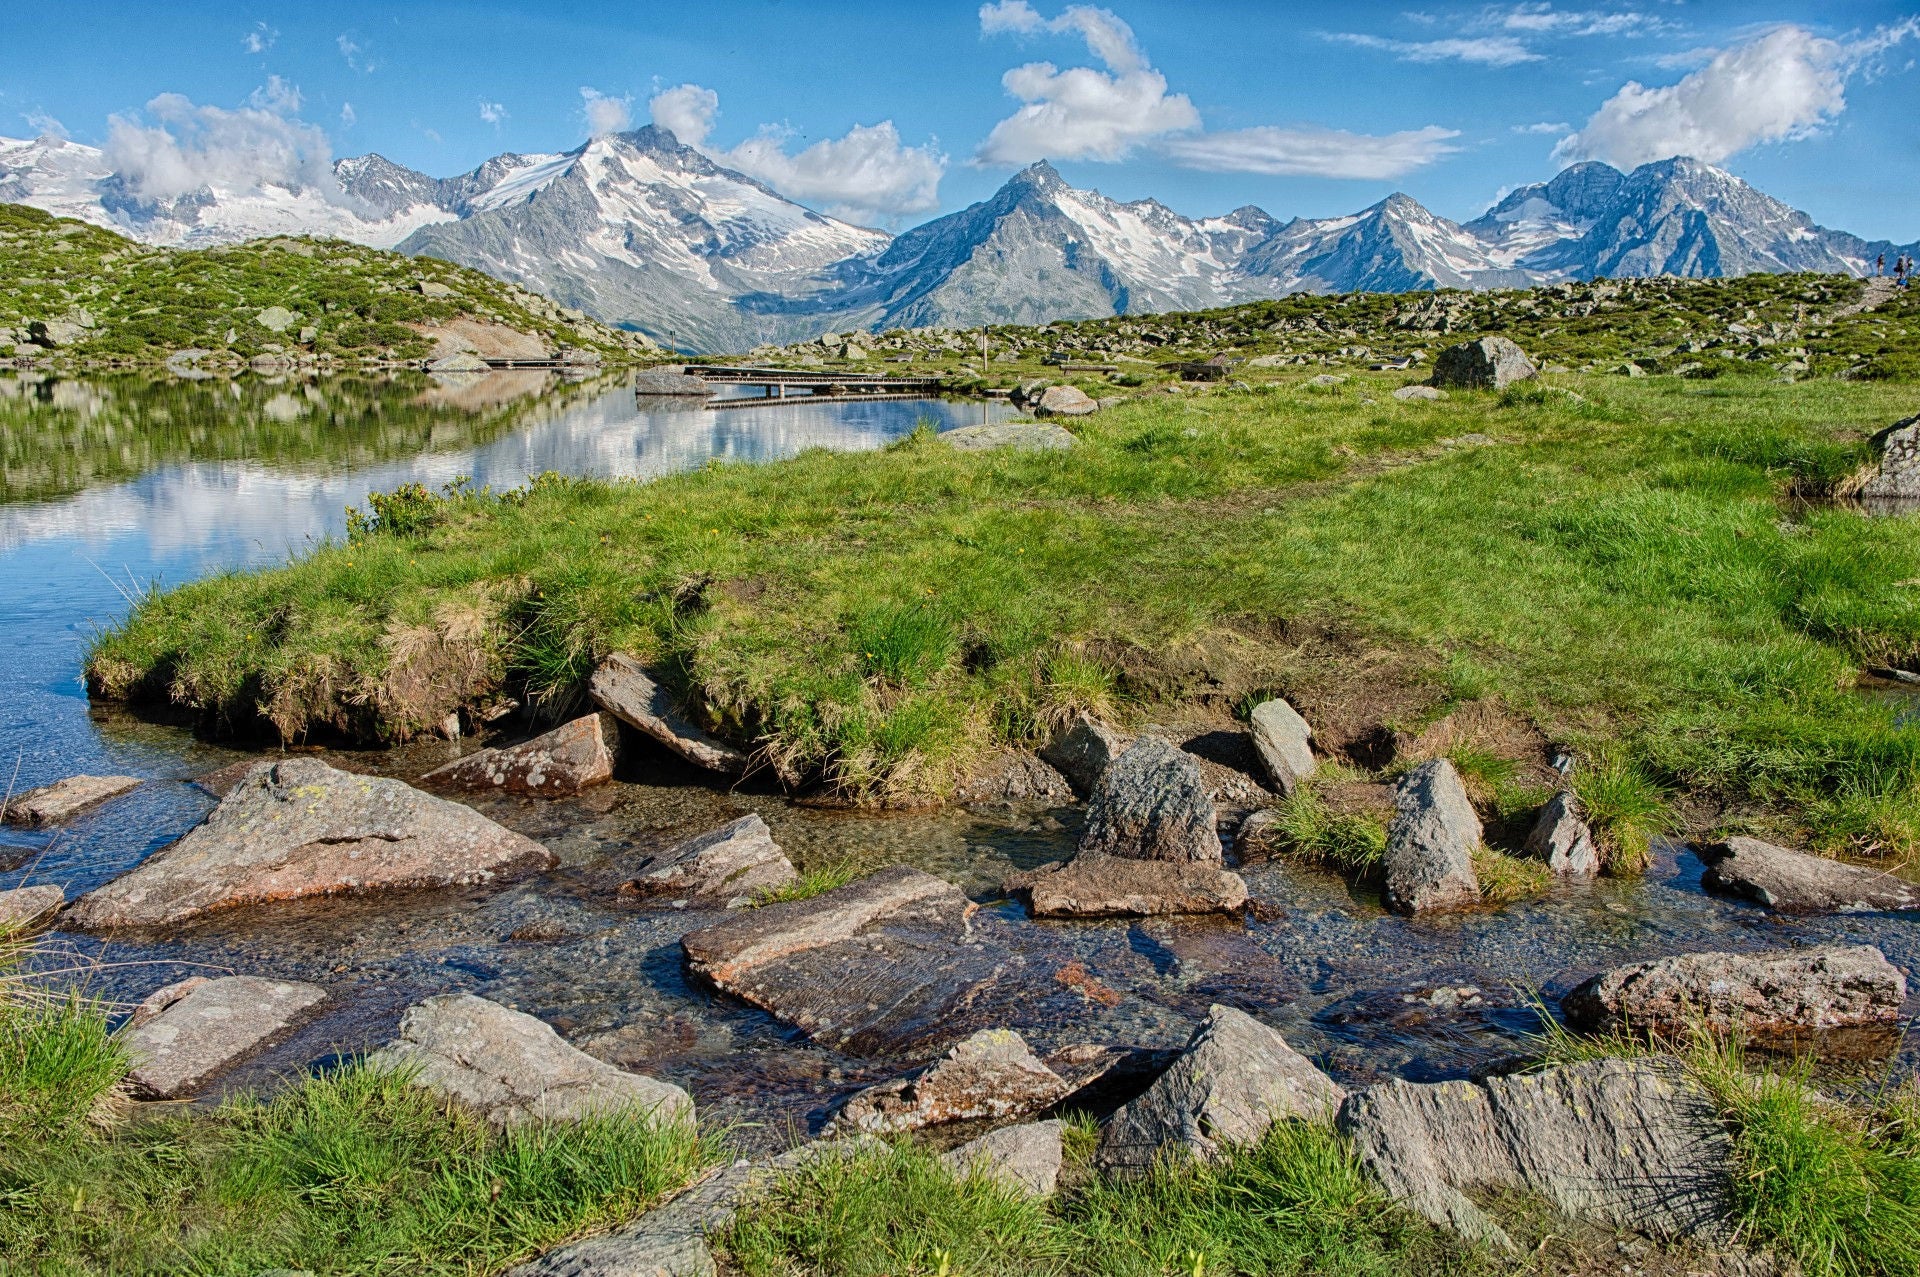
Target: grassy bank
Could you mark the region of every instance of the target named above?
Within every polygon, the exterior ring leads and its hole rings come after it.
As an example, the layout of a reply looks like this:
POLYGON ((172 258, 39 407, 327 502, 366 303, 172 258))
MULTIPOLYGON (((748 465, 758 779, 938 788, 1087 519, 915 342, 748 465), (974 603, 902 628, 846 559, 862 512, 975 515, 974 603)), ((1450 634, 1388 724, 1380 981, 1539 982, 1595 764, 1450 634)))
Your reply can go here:
POLYGON ((1557 739, 1603 746, 1666 786, 1794 811, 1812 834, 1836 844, 1909 843, 1920 748, 1889 709, 1851 690, 1861 665, 1920 660, 1919 524, 1793 500, 1845 476, 1865 459, 1864 435, 1912 410, 1908 388, 1881 384, 1563 378, 1578 396, 1532 387, 1403 405, 1387 395, 1402 379, 1376 376, 1330 388, 1283 380, 1252 391, 1139 400, 1074 424, 1082 445, 1065 454, 958 454, 924 434, 877 455, 810 454, 772 466, 719 466, 642 485, 548 478, 519 493, 412 494, 387 500, 355 536, 272 572, 217 577, 153 597, 95 646, 88 668, 96 694, 184 708, 211 730, 401 738, 508 687, 562 713, 600 655, 625 648, 666 670, 722 729, 788 765, 869 797, 940 794, 991 744, 1029 740, 1072 707, 1127 714, 1202 694, 1224 705, 1278 689, 1316 713, 1411 731, 1463 701, 1496 701, 1557 739))

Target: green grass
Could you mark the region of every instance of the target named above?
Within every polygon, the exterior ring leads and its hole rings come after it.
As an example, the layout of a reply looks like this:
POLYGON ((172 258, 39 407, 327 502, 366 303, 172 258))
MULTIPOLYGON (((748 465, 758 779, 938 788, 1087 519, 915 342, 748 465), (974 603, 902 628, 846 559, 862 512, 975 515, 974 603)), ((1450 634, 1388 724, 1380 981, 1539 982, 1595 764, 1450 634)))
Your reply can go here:
POLYGON ((1330 809, 1312 786, 1304 784, 1275 805, 1276 821, 1272 831, 1283 856, 1359 879, 1375 878, 1381 873, 1387 842, 1387 825, 1384 816, 1371 813, 1338 813, 1330 809))
POLYGON ((1571 784, 1595 837, 1605 871, 1615 874, 1635 874, 1643 871, 1651 861, 1653 839, 1670 830, 1674 820, 1664 792, 1617 749, 1605 749, 1575 770, 1571 784))
POLYGON ((689 1179, 714 1152, 689 1126, 659 1125, 632 1114, 500 1133, 399 1077, 352 1067, 300 1080, 267 1099, 236 1098, 217 1108, 125 1122, 113 1100, 127 1061, 106 1033, 102 1009, 76 1000, 0 1002, 0 1270, 26 1272, 172 1272, 250 1274, 279 1266, 325 1273, 488 1273, 585 1230, 634 1214, 689 1179))
POLYGON ((810 899, 850 883, 870 872, 870 868, 856 859, 849 858, 802 869, 794 880, 780 887, 764 891, 755 900, 756 905, 764 905, 810 899))

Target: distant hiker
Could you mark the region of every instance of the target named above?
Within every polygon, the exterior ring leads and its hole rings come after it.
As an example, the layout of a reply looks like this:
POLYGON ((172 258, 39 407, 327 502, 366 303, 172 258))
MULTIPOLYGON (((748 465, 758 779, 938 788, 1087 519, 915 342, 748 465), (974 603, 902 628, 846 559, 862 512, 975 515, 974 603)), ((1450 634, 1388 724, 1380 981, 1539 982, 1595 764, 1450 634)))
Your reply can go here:
POLYGON ((1884 275, 1884 252, 1876 258, 1876 277, 1884 275))

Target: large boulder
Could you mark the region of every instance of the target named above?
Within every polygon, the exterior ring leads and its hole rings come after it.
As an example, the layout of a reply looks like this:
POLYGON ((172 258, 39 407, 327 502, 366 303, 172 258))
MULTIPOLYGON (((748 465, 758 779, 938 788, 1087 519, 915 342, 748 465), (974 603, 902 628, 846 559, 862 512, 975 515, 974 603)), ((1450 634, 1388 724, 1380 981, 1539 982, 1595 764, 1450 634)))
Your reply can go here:
POLYGON ((1083 852, 1065 864, 1050 864, 1014 877, 1007 882, 1006 890, 1026 892, 1035 917, 1116 917, 1179 914, 1236 913, 1245 907, 1249 895, 1242 877, 1215 864, 1130 859, 1096 852, 1083 852))
POLYGON ((163 993, 174 993, 155 1014, 139 1015, 117 1036, 131 1063, 127 1081, 136 1097, 161 1100, 189 1097, 220 1073, 301 1023, 327 995, 316 985, 246 976, 231 976, 168 987, 163 993))
POLYGON ((947 1025, 1001 974, 1001 959, 974 940, 969 922, 976 908, 953 884, 909 866, 895 866, 809 899, 762 906, 686 934, 681 941, 690 975, 760 1008, 825 1044, 868 1055, 903 1049, 929 1038, 952 1034, 947 1025))
POLYGON ((1053 1196, 1063 1161, 1063 1122, 1052 1120, 1001 1128, 960 1145, 942 1156, 942 1162, 958 1177, 979 1176, 1019 1195, 1037 1198, 1053 1196))
POLYGON ((1600 868, 1598 849, 1589 825, 1582 816, 1578 800, 1570 790, 1558 790, 1540 809, 1525 844, 1527 855, 1545 862, 1553 873, 1574 877, 1593 877, 1600 868))
POLYGON ((1158 738, 1142 737, 1105 769, 1095 785, 1080 846, 1081 853, 1102 853, 1125 858, 1218 865, 1224 857, 1217 831, 1217 814, 1197 759, 1158 738))
POLYGON ((1419 764, 1400 778, 1393 793, 1398 814, 1390 824, 1385 855, 1385 899, 1390 909, 1409 914, 1466 906, 1480 901, 1480 889, 1471 858, 1482 842, 1482 827, 1453 763, 1443 758, 1419 764))
POLYGON ((1078 714, 1052 735, 1048 743, 1040 752, 1041 759, 1060 771, 1081 795, 1091 795, 1105 769, 1132 744, 1133 738, 1110 727, 1089 715, 1078 714))
POLYGON ((1095 1160, 1105 1169, 1124 1173, 1145 1171, 1161 1155, 1207 1160, 1258 1142, 1275 1122, 1287 1119, 1324 1120, 1333 1116, 1346 1092, 1288 1044, 1281 1035, 1238 1009, 1215 1005, 1190 1040, 1186 1049, 1144 1094, 1119 1108, 1102 1133, 1095 1160))
POLYGON ((1698 1236, 1712 1243, 1728 1240, 1733 1145, 1712 1098, 1675 1060, 1598 1060, 1475 1084, 1461 1080, 1423 1085, 1398 1080, 1356 1091, 1342 1104, 1337 1125, 1350 1139, 1363 1167, 1389 1195, 1441 1227, 1511 1251, 1514 1245, 1498 1224, 1467 1196, 1468 1192, 1506 1189, 1536 1195, 1569 1216, 1670 1238, 1698 1236))
POLYGON ((1920 414, 1899 421, 1875 434, 1870 442, 1877 454, 1877 461, 1857 478, 1852 495, 1871 500, 1899 501, 1920 499, 1920 414))
POLYGON ((398 1038, 368 1058, 371 1067, 408 1072, 415 1084, 475 1111, 496 1125, 512 1127, 531 1121, 570 1121, 629 1110, 645 1112, 658 1121, 692 1121, 694 1104, 682 1088, 618 1069, 571 1047, 544 1021, 471 994, 433 996, 409 1008, 402 1018, 398 1038))
POLYGON ((1759 1032, 1847 1027, 1896 1021, 1907 988, 1904 975, 1874 946, 1823 947, 1759 954, 1697 953, 1620 966, 1592 977, 1565 995, 1561 1006, 1570 1026, 1602 1034, 1629 1030, 1677 1038, 1701 1028, 1722 1033, 1737 1028, 1759 1032))
POLYGON ((589 694, 599 707, 697 766, 735 776, 746 770, 747 755, 708 734, 685 717, 672 698, 633 656, 615 652, 598 666, 589 681, 589 694))
POLYGON ((256 766, 196 829, 126 874, 82 897, 69 912, 68 922, 83 929, 166 925, 222 908, 338 893, 498 882, 550 867, 556 859, 542 846, 461 805, 423 793, 399 781, 339 771, 314 758, 291 758, 256 766))
POLYGON ((1098 411, 1098 403, 1084 392, 1070 385, 1054 385, 1045 389, 1034 403, 1032 409, 1036 416, 1086 416, 1098 411))
POLYGON ((1920 909, 1920 885, 1888 873, 1786 849, 1750 837, 1732 837, 1700 847, 1701 858, 1709 864, 1701 883, 1708 892, 1742 898, 1781 912, 1794 914, 1869 912, 1920 909))
POLYGON ((20 936, 32 931, 51 920, 65 902, 64 891, 59 885, 41 884, 0 891, 0 938, 20 936))
POLYGON ((483 749, 423 775, 421 784, 471 790, 500 789, 513 793, 549 798, 568 797, 613 778, 614 755, 608 739, 618 730, 611 719, 597 713, 583 716, 528 741, 508 747, 483 749))
POLYGON ((1250 716, 1251 736, 1264 768, 1277 789, 1283 794, 1291 794, 1298 784, 1315 773, 1316 764, 1311 748, 1312 730, 1302 716, 1284 699, 1273 698, 1255 707, 1250 716))
POLYGON ((910 1075, 882 1082, 850 1096, 833 1118, 832 1128, 882 1135, 958 1121, 1017 1117, 1049 1107, 1068 1093, 1069 1084, 1035 1056, 1018 1033, 1005 1029, 986 1029, 968 1036, 933 1064, 910 1075))
POLYGON ((956 450, 969 451, 1002 449, 1049 451, 1069 449, 1076 444, 1075 436, 1062 427, 1046 423, 1005 422, 964 427, 942 433, 938 438, 956 450))
POLYGON ((1503 389, 1514 383, 1537 375, 1537 368, 1521 348, 1507 337, 1490 336, 1444 349, 1435 359, 1431 385, 1437 388, 1474 388, 1503 389))
POLYGON ((735 908, 750 904, 759 896, 792 883, 798 876, 794 866, 773 838, 767 825, 757 813, 750 813, 723 826, 682 842, 643 861, 636 877, 621 888, 623 894, 670 898, 675 906, 735 908))
POLYGON ((4 819, 7 823, 31 827, 42 827, 66 822, 86 809, 129 791, 144 783, 140 777, 111 775, 107 776, 77 775, 18 794, 5 802, 4 819))

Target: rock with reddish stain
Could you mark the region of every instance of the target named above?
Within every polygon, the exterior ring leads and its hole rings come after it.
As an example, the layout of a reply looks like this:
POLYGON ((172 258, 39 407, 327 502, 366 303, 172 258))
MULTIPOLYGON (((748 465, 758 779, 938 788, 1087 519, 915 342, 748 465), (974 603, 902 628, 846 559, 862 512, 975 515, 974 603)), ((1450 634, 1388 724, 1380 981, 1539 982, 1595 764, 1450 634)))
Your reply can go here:
POLYGON ((1897 1019, 1908 988, 1903 974, 1874 946, 1825 946, 1761 954, 1697 953, 1631 964, 1596 975, 1568 993, 1561 1004, 1570 1025, 1600 1033, 1630 1030, 1672 1037, 1702 1029, 1723 1033, 1737 1028, 1753 1031, 1842 1028, 1891 1022, 1897 1019))
POLYGON ((399 781, 344 772, 311 758, 293 758, 254 768, 196 829, 126 874, 82 897, 69 911, 68 922, 85 930, 166 925, 223 908, 331 894, 499 882, 553 866, 555 859, 544 847, 458 804, 423 793, 399 781))
POLYGON ((849 1097, 831 1121, 832 1130, 881 1134, 908 1131, 956 1121, 1011 1118, 1044 1109, 1066 1095, 1070 1085, 1037 1058, 1017 1031, 989 1028, 972 1034, 927 1068, 874 1085, 849 1097))
POLYGON ((597 713, 581 717, 528 741, 508 747, 484 749, 426 774, 419 783, 442 788, 475 790, 498 789, 513 793, 548 798, 568 797, 613 778, 614 757, 608 741, 617 729, 609 719, 597 713))
POLYGON ((1238 912, 1248 900, 1247 888, 1240 876, 1217 865, 1131 859, 1085 851, 1064 865, 1051 865, 1017 876, 1006 884, 1009 890, 1025 890, 1035 917, 1117 917, 1238 912))
POLYGON ((669 692, 660 686, 640 662, 626 653, 613 653, 595 669, 589 684, 589 694, 600 708, 694 764, 721 773, 737 775, 746 770, 746 754, 710 735, 686 717, 669 692))

